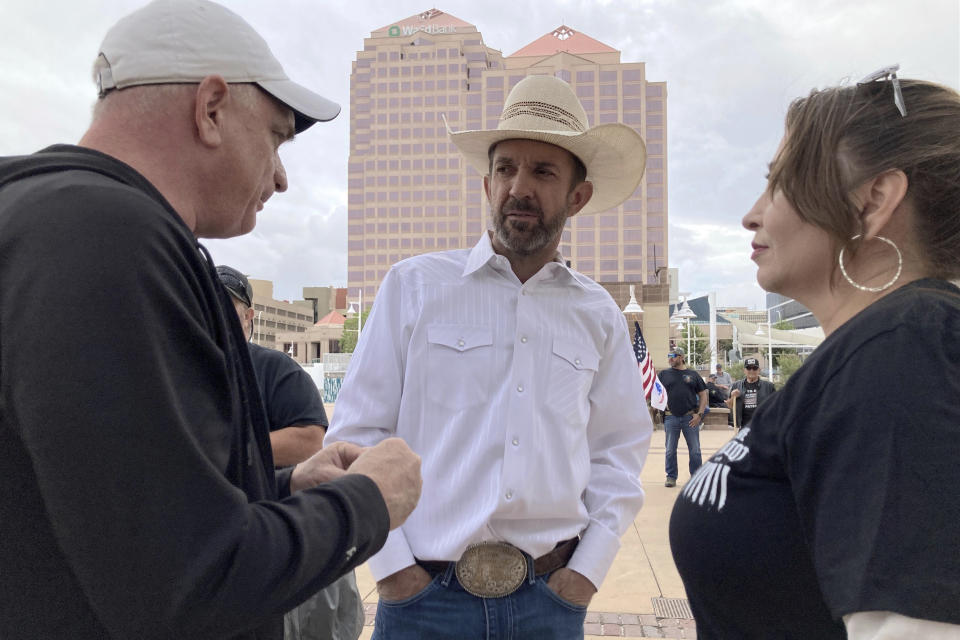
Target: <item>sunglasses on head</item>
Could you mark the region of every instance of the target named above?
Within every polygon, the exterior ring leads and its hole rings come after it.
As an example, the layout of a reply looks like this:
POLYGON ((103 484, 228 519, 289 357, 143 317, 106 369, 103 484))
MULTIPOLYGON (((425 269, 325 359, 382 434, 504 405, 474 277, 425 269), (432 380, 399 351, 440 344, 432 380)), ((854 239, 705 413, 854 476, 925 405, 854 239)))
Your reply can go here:
POLYGON ((900 84, 897 75, 899 68, 899 64, 895 64, 890 66, 883 68, 868 75, 859 81, 856 85, 868 85, 874 82, 883 82, 889 80, 892 85, 894 97, 894 103, 902 117, 906 117, 907 113, 900 84))
POLYGON ((672 351, 672 353, 668 353, 668 357, 677 357, 680 355, 672 351))

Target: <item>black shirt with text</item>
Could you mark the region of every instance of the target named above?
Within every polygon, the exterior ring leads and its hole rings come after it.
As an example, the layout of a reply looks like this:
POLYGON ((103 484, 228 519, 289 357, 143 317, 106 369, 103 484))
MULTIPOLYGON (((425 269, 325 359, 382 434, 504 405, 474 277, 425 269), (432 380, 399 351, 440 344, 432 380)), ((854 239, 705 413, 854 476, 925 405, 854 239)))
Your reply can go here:
POLYGON ((867 308, 830 335, 781 390, 756 409, 749 425, 699 469, 676 501, 670 523, 671 548, 693 610, 700 640, 736 638, 846 638, 842 617, 855 612, 888 611, 920 619, 960 624, 960 490, 960 376, 948 374, 960 360, 960 289, 942 281, 922 280, 903 287, 867 308), (878 394, 875 380, 897 380, 893 393, 878 394))

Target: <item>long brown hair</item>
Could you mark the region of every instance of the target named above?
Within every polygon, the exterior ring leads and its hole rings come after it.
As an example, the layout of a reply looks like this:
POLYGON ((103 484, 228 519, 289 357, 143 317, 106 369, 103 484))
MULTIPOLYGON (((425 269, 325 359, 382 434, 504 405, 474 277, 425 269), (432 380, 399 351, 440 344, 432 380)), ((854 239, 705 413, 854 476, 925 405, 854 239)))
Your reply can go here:
POLYGON ((803 220, 827 231, 834 240, 836 253, 853 236, 860 233, 859 211, 851 198, 851 192, 867 180, 888 170, 901 169, 908 178, 907 198, 915 210, 915 235, 922 248, 928 274, 945 279, 960 278, 960 94, 947 87, 919 80, 899 80, 908 115, 902 116, 895 105, 893 82, 886 80, 812 91, 809 96, 795 100, 788 109, 784 142, 770 168, 769 191, 781 190, 803 220))

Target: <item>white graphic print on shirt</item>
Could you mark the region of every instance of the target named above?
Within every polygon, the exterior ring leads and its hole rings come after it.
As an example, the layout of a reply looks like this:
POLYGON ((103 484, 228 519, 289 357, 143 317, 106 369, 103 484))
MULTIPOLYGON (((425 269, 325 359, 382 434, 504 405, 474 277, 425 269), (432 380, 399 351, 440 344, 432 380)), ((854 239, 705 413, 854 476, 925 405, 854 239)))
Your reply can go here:
POLYGON ((727 495, 727 479, 730 469, 729 464, 744 459, 749 452, 749 448, 742 442, 750 431, 749 426, 741 429, 737 436, 726 444, 706 463, 700 467, 682 491, 682 496, 694 504, 713 506, 719 511, 725 506, 727 495))
POLYGON ((759 388, 759 384, 746 384, 744 387, 744 409, 753 409, 757 407, 757 401, 759 388))

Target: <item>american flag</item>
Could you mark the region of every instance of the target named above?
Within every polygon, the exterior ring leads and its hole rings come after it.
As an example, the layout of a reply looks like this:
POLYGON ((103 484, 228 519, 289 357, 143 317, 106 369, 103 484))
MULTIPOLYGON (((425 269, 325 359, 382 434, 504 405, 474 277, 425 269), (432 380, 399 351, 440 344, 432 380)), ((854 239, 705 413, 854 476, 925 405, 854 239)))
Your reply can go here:
POLYGON ((648 351, 639 323, 635 321, 635 335, 633 347, 641 374, 645 398, 649 399, 654 387, 654 383, 656 378, 654 368, 650 360, 648 351))
POLYGON ((666 390, 657 377, 646 346, 639 323, 635 321, 635 335, 633 346, 642 378, 645 398, 650 400, 652 407, 661 410, 666 410, 668 401, 666 390))

